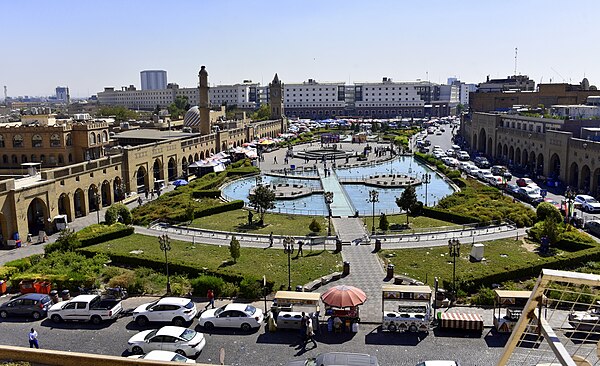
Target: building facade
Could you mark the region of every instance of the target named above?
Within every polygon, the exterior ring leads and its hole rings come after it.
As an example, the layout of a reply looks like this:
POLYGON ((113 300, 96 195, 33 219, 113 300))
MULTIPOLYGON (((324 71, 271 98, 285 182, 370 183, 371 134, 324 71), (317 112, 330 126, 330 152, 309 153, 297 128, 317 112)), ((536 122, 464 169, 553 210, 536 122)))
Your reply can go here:
POLYGON ((213 107, 222 105, 229 106, 234 106, 240 109, 247 110, 255 110, 260 104, 259 90, 260 84, 251 82, 250 80, 245 80, 242 84, 224 85, 219 85, 211 87, 209 93, 210 103, 213 107))
POLYGON ((166 89, 167 83, 167 72, 164 70, 145 70, 140 72, 141 85, 141 89, 145 91, 146 90, 161 90, 166 89))

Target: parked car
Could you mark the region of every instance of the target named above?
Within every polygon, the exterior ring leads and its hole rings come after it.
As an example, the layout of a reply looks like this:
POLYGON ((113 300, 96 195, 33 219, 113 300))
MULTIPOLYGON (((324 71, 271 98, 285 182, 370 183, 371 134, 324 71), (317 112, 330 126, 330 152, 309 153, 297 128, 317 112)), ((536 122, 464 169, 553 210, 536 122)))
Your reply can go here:
POLYGON ((421 362, 416 365, 417 366, 460 366, 460 365, 457 361, 439 360, 430 360, 428 361, 421 362))
POLYGON ((460 161, 458 167, 458 169, 464 172, 467 172, 469 167, 475 167, 471 162, 467 161, 460 161))
POLYGON ((460 146, 456 145, 451 145, 451 148, 456 151, 458 152, 460 150, 460 146))
POLYGON ((145 326, 149 322, 172 322, 175 326, 180 326, 187 322, 192 322, 198 312, 195 303, 188 298, 172 297, 166 297, 155 301, 138 306, 133 312, 133 318, 136 323, 141 326, 145 326))
POLYGON ((490 170, 488 169, 478 169, 476 173, 476 177, 481 180, 486 180, 486 177, 490 177, 493 176, 490 170))
POLYGON ((133 336, 128 341, 128 350, 134 354, 143 354, 155 350, 172 351, 184 356, 197 356, 202 350, 206 343, 204 335, 191 329, 174 326, 166 326, 156 330, 148 330, 140 332, 133 336))
POLYGON ((441 159, 444 164, 450 167, 454 167, 458 166, 459 162, 457 159, 447 156, 446 157, 442 157, 442 159, 441 159))
POLYGON ((171 362, 190 363, 196 363, 195 361, 177 353, 169 351, 158 350, 154 350, 144 355, 134 355, 127 357, 130 358, 141 359, 159 361, 171 362))
POLYGON ((514 184, 507 184, 506 188, 505 189, 507 193, 512 195, 514 196, 518 196, 518 191, 520 187, 518 185, 514 184))
POLYGON ((585 222, 584 226, 584 230, 585 230, 592 234, 596 236, 600 236, 600 220, 589 220, 585 222))
POLYGON ((487 183, 495 187, 501 187, 505 182, 503 177, 492 175, 493 176, 487 179, 487 183))
POLYGON ((5 319, 11 316, 30 316, 35 320, 45 317, 47 315, 47 311, 51 305, 51 299, 47 294, 29 293, 17 297, 0 305, 0 318, 5 319))
POLYGON ((562 213, 566 212, 565 211, 565 207, 558 202, 554 200, 551 198, 544 198, 544 202, 550 203, 552 205, 562 213))
POLYGON ((377 358, 368 354, 341 352, 329 352, 320 354, 315 358, 310 358, 306 360, 293 360, 288 362, 287 366, 378 366, 379 364, 377 358))
POLYGON ((535 184, 535 183, 532 179, 528 178, 519 178, 518 180, 517 178, 516 184, 520 187, 525 187, 531 184, 535 184))
POLYGON ((459 151, 457 155, 458 159, 462 161, 465 161, 470 160, 470 155, 465 151, 459 151))
POLYGON ((520 187, 518 191, 518 193, 521 199, 535 206, 541 202, 543 201, 543 197, 540 195, 539 190, 532 187, 520 187))
POLYGON ((456 157, 456 151, 452 149, 447 149, 445 153, 446 153, 447 156, 452 157, 456 157))
POLYGON ((104 321, 117 319, 122 309, 121 300, 111 299, 103 299, 98 295, 79 295, 67 301, 63 301, 53 305, 48 310, 48 316, 53 322, 58 323, 62 321, 90 321, 95 324, 99 324, 104 321))
POLYGON ((480 168, 483 169, 489 168, 490 166, 489 161, 484 157, 476 157, 474 160, 475 165, 480 168))
POLYGON ((512 175, 505 166, 496 165, 491 167, 491 170, 494 175, 496 175, 504 177, 507 180, 505 181, 509 181, 512 179, 512 175))
POLYGON ((237 303, 231 303, 216 309, 210 309, 201 313, 199 320, 199 325, 209 330, 215 327, 221 327, 240 328, 245 331, 260 327, 264 319, 263 311, 249 304, 237 303))
POLYGON ((600 202, 593 197, 588 195, 577 195, 575 198, 575 204, 579 203, 581 205, 581 209, 584 211, 591 212, 596 212, 600 211, 600 202))
POLYGON ((467 172, 467 174, 471 175, 472 176, 477 178, 479 173, 480 169, 473 165, 474 166, 470 166, 467 172))

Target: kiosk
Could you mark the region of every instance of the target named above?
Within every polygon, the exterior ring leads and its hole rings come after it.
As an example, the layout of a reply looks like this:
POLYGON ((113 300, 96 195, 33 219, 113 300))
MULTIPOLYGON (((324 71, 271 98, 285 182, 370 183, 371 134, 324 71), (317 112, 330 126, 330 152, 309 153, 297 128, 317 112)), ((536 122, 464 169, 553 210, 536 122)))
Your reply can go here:
POLYGON ((284 291, 277 291, 273 301, 273 305, 271 310, 278 329, 298 329, 302 328, 302 311, 318 324, 318 318, 320 311, 320 293, 284 291))
POLYGON ((522 314, 522 311, 531 295, 531 291, 521 291, 501 290, 495 289, 495 299, 493 316, 494 328, 501 333, 510 333, 522 314))
POLYGON ((393 332, 407 331, 412 332, 429 332, 432 318, 431 310, 432 290, 429 286, 395 285, 382 285, 382 309, 383 313, 382 330, 393 332))

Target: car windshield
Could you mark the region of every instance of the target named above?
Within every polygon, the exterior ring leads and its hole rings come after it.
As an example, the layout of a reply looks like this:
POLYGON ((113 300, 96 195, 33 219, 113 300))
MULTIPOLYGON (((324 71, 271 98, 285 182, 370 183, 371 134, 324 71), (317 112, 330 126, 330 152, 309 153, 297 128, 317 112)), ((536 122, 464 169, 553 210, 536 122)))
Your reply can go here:
POLYGON ((159 300, 157 300, 155 301, 150 303, 144 308, 147 310, 153 306, 156 305, 159 300))
POLYGON ((171 361, 187 362, 187 358, 181 355, 177 354, 175 354, 171 361))
POLYGON ((152 331, 145 336, 144 340, 147 340, 155 335, 158 331, 159 330, 154 330, 152 331))
POLYGON ((586 200, 588 203, 598 203, 598 201, 594 198, 590 198, 586 200))
POLYGON ((248 305, 245 310, 245 312, 251 315, 254 315, 257 309, 253 306, 252 305, 248 305))
POLYGON ((196 333, 194 330, 189 329, 185 329, 181 335, 180 334, 180 338, 185 339, 183 340, 189 341, 193 339, 195 337, 196 333))
POLYGON ((225 308, 225 306, 222 307, 217 309, 214 314, 216 315, 214 316, 217 316, 223 312, 225 308))
POLYGON ((315 358, 309 358, 311 359, 307 359, 305 363, 305 366, 317 366, 317 363, 315 358))

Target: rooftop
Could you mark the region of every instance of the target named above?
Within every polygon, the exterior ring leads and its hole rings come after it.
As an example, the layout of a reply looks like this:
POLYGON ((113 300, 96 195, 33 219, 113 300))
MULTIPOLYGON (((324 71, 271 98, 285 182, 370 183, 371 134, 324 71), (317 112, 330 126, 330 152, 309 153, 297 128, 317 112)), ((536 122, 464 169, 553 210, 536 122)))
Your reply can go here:
POLYGON ((187 133, 179 131, 166 130, 164 131, 152 129, 136 129, 134 130, 130 130, 119 133, 112 136, 112 139, 119 140, 164 140, 185 138, 190 137, 198 136, 201 134, 195 133, 187 133))

